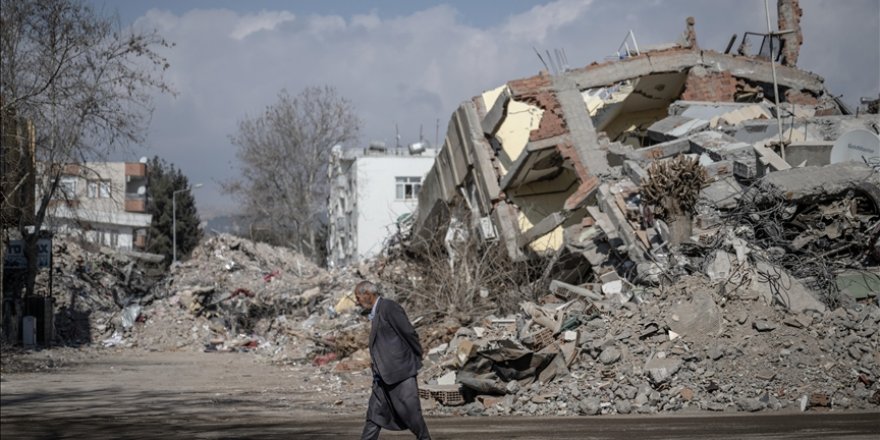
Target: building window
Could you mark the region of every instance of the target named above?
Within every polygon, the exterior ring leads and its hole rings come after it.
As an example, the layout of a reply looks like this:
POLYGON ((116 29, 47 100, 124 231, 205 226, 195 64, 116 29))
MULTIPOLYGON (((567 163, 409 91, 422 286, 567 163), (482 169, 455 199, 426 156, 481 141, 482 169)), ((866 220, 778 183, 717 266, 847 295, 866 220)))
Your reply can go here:
POLYGON ((110 198, 110 185, 109 181, 89 181, 87 187, 87 196, 90 198, 110 198))
POLYGON ((421 177, 396 177, 396 200, 409 200, 417 198, 421 187, 421 177))
POLYGON ((55 198, 64 199, 72 199, 76 198, 76 191, 77 177, 61 177, 58 187, 54 195, 55 198))

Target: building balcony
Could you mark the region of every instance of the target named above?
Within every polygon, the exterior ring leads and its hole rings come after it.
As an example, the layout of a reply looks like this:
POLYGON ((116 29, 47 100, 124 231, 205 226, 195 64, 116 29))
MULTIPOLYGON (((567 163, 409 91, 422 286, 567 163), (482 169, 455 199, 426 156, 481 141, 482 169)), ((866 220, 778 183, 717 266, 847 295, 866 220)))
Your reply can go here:
POLYGON ((129 212, 146 213, 146 198, 142 196, 126 194, 124 207, 125 211, 129 212))
POLYGON ((146 164, 142 163, 134 162, 125 162, 125 170, 126 180, 130 180, 132 178, 141 178, 146 177, 146 164))

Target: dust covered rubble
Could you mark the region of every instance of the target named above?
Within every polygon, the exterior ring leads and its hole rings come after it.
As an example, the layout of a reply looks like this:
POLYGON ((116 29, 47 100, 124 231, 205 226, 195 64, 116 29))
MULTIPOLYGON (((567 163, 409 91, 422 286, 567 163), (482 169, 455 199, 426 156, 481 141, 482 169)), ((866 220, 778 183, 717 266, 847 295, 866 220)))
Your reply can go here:
POLYGON ((132 328, 142 304, 150 303, 156 298, 154 288, 164 275, 156 255, 133 252, 121 252, 88 244, 82 245, 74 238, 57 234, 53 243, 53 266, 51 276, 49 271, 41 271, 35 280, 37 291, 49 292, 51 287, 54 310, 55 343, 70 346, 78 346, 105 339, 121 341, 121 335, 132 328))
MULTIPOLYGON (((294 251, 223 234, 208 237, 194 250, 190 259, 165 270, 160 256, 121 252, 105 248, 83 247, 74 239, 58 237, 54 245, 55 264, 53 286, 56 309, 56 345, 92 345, 107 347, 135 347, 154 350, 254 351, 280 362, 310 362, 315 355, 334 351, 334 334, 350 325, 362 326, 351 313, 331 320, 326 309, 351 291, 354 274, 340 270, 331 275, 294 251)), ((38 289, 48 291, 49 274, 43 273, 37 278, 38 289)))
POLYGON ((650 413, 695 410, 722 411, 874 409, 880 404, 880 348, 878 296, 880 292, 880 198, 877 169, 865 164, 845 163, 819 167, 799 168, 772 173, 748 186, 733 181, 731 191, 706 197, 712 179, 701 189, 692 228, 682 242, 673 245, 662 221, 650 226, 640 193, 645 188, 624 177, 600 185, 598 204, 581 223, 566 231, 568 251, 581 252, 591 262, 591 282, 571 285, 556 279, 541 304, 523 303, 520 315, 488 320, 458 331, 449 344, 431 348, 429 367, 422 375, 425 403, 434 413, 478 415, 549 415, 650 413))
MULTIPOLYGON (((696 410, 722 411, 874 409, 879 399, 877 380, 880 375, 880 313, 875 296, 843 300, 836 308, 805 300, 796 308, 780 297, 793 298, 774 282, 791 290, 792 283, 767 277, 766 251, 745 240, 729 239, 688 258, 694 270, 657 285, 641 284, 607 273, 594 282, 575 286, 555 281, 549 293, 536 302, 523 302, 519 314, 501 317, 489 316, 463 327, 455 316, 441 320, 409 310, 427 352, 420 380, 425 410, 430 414, 487 415, 580 415, 670 412, 696 410), (735 258, 746 249, 744 261, 735 258)), ((325 393, 329 410, 342 412, 365 401, 369 362, 367 343, 369 324, 349 296, 360 275, 348 270, 325 271, 290 251, 223 234, 206 239, 186 262, 173 267, 166 278, 147 289, 124 289, 134 283, 150 284, 140 262, 123 271, 134 259, 104 250, 93 252, 56 241, 59 264, 55 284, 62 310, 89 310, 93 340, 102 346, 168 350, 246 351, 260 354, 269 361, 315 370, 315 381, 303 385, 325 393), (136 304, 138 312, 126 327, 123 312, 136 304)))
POLYGON ((470 327, 459 329, 449 343, 431 348, 420 382, 430 399, 423 402, 433 414, 484 415, 586 415, 671 412, 696 410, 725 411, 860 409, 876 409, 878 394, 876 383, 880 370, 878 351, 880 310, 875 303, 860 303, 826 312, 808 311, 794 315, 782 308, 764 304, 760 294, 749 289, 724 297, 714 292, 704 277, 684 277, 664 291, 644 290, 638 302, 620 303, 618 297, 592 301, 581 298, 545 296, 546 305, 524 303, 522 313, 504 319, 488 318, 470 327))
POLYGON ((353 282, 349 273, 342 271, 332 274, 317 266, 301 255, 288 249, 255 242, 221 233, 204 240, 193 252, 190 259, 172 268, 164 283, 157 287, 164 299, 143 310, 147 317, 142 334, 137 335, 138 344, 150 346, 186 348, 195 350, 222 351, 253 350, 282 362, 310 361, 315 352, 324 352, 333 346, 332 340, 321 339, 331 330, 347 326, 344 317, 329 323, 321 318, 334 299, 349 293, 353 282), (170 325, 179 331, 170 333, 162 331, 170 325))

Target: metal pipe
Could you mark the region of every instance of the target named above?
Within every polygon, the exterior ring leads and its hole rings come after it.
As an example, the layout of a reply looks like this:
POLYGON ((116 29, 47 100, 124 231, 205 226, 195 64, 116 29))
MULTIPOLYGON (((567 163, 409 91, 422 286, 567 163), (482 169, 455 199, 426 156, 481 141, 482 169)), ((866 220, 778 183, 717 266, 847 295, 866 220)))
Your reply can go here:
POLYGON ((767 25, 770 51, 769 57, 770 59, 773 82, 774 90, 774 98, 776 109, 776 116, 781 155, 782 159, 785 160, 785 150, 782 126, 780 115, 779 95, 777 77, 775 66, 773 40, 775 35, 772 29, 771 25, 769 7, 769 0, 764 0, 767 25))
POLYGON ((640 53, 636 39, 632 30, 629 31, 629 32, 635 47, 636 55, 640 55, 640 53))

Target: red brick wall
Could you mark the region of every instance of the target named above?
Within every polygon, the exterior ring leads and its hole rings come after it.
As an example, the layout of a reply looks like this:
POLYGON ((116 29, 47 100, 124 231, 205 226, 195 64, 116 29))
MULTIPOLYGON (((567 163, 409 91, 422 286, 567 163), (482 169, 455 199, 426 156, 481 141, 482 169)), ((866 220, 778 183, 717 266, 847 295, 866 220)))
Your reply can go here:
POLYGON ((682 100, 707 101, 732 102, 735 94, 737 81, 728 71, 718 72, 709 72, 700 66, 692 68, 689 72, 686 80, 684 92, 681 97, 682 100))
POLYGON ((514 98, 516 98, 523 95, 532 94, 542 89, 547 88, 550 84, 550 76, 542 72, 541 74, 531 77, 517 80, 509 81, 508 85, 514 98))
POLYGON ((507 82, 515 100, 537 106, 544 111, 539 127, 530 133, 530 141, 536 141, 564 134, 568 132, 567 126, 559 103, 554 91, 550 90, 551 80, 549 75, 542 73, 533 77, 507 82))
POLYGON ((559 103, 554 93, 548 91, 530 95, 523 96, 519 100, 539 107, 544 110, 540 124, 538 128, 530 133, 530 141, 538 141, 567 133, 568 129, 559 103))
POLYGON ((814 106, 818 105, 818 101, 816 97, 809 93, 802 92, 798 90, 792 89, 787 89, 784 94, 784 101, 789 103, 796 104, 800 104, 814 106))

